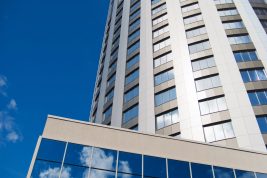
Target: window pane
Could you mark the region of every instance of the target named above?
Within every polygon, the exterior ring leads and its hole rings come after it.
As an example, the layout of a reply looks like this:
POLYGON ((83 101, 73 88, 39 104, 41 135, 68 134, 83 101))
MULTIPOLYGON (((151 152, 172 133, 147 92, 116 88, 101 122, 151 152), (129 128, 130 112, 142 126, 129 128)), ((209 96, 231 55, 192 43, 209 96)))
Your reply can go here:
POLYGON ((235 178, 233 169, 218 167, 214 166, 214 170, 215 178, 235 178))
POLYGON ((172 123, 171 117, 171 113, 167 113, 167 115, 166 113, 164 118, 165 122, 165 127, 171 125, 172 123))
POLYGON ((267 178, 267 174, 260 173, 256 173, 257 178, 267 178))
POLYGON ((91 156, 92 148, 90 147, 85 146, 76 144, 69 143, 67 149, 65 158, 64 162, 70 164, 81 166, 85 166, 89 167, 90 165, 89 166, 91 156))
POLYGON ((92 169, 90 172, 90 178, 115 178, 115 172, 106 171, 102 170, 92 169))
POLYGON ((142 175, 142 156, 138 154, 134 154, 125 152, 119 152, 119 159, 118 168, 118 172, 120 172, 132 174, 142 175))
POLYGON ((215 141, 215 137, 213 127, 211 126, 207 127, 204 127, 204 131, 206 140, 208 142, 214 142, 215 141))
POLYGON ((190 172, 189 163, 187 162, 172 160, 168 160, 168 172, 169 178, 190 178, 190 172))
POLYGON ((257 92, 257 94, 259 101, 261 105, 266 105, 267 103, 267 99, 265 93, 266 92, 257 92))
POLYGON ((58 178, 59 176, 61 165, 60 163, 50 162, 38 160, 36 160, 35 163, 32 173, 31 178, 38 178, 43 177, 54 178, 58 178))
POLYGON ((266 117, 257 117, 257 121, 261 131, 261 133, 266 134, 267 132, 267 121, 266 117))
POLYGON ((218 107, 219 111, 227 110, 227 107, 226 102, 224 97, 220 97, 222 98, 217 98, 216 100, 218 107))
POLYGON ((159 116, 156 118, 157 122, 157 129, 160 129, 164 127, 164 116, 159 116))
POLYGON ((156 157, 148 156, 144 156, 144 176, 148 176, 160 178, 166 178, 166 159, 156 157))
POLYGON ((250 79, 247 71, 241 71, 241 75, 244 83, 250 82, 251 80, 250 79))
POLYGON ((214 129, 214 130, 216 141, 221 140, 223 140, 225 138, 222 125, 220 123, 219 125, 215 125, 213 129, 214 129))
POLYGON ((199 103, 201 114, 202 115, 204 115, 209 113, 209 107, 207 102, 201 102, 199 103))
POLYGON ((192 172, 192 177, 195 178, 213 178, 213 176, 212 169, 210 165, 206 165, 194 163, 191 164, 192 172))
POLYGON ((248 93, 250 101, 253 106, 255 106, 259 105, 259 102, 255 93, 253 91, 252 93, 248 93))
MULTIPOLYGON (((61 175, 61 178, 87 178, 89 175, 89 168, 76 166, 66 165, 64 165, 61 175)), ((53 178, 55 177, 51 177, 47 176, 49 177, 44 177, 47 178, 53 178)))
POLYGON ((117 155, 117 151, 111 150, 100 148, 93 148, 92 165, 92 167, 102 169, 111 170, 115 171, 117 155))
POLYGON ((142 176, 133 175, 129 174, 118 173, 118 174, 117 178, 142 178, 142 176))
POLYGON ((48 160, 51 161, 62 162, 63 158, 64 150, 65 152, 65 146, 66 144, 67 143, 58 141, 46 139, 43 138, 41 142, 39 150, 37 156, 38 159, 48 160))
POLYGON ((239 170, 235 170, 236 176, 236 178, 255 178, 254 173, 252 172, 245 171, 239 170))
POLYGON ((226 138, 231 138, 235 137, 235 136, 232 125, 229 121, 229 123, 224 123, 223 125, 224 133, 226 138))

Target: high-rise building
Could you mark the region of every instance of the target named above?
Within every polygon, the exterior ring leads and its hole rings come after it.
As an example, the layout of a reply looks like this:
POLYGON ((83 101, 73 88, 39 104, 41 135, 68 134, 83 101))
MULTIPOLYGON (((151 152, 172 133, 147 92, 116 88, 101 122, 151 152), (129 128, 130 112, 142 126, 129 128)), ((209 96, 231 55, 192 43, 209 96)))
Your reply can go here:
POLYGON ((28 178, 116 178, 139 178, 143 177, 174 178, 180 177, 187 178, 218 178, 222 177, 233 178, 267 178, 267 74, 265 70, 267 66, 267 0, 110 0, 110 3, 95 87, 90 116, 90 122, 82 122, 49 115, 44 131, 37 144, 28 174, 28 178))

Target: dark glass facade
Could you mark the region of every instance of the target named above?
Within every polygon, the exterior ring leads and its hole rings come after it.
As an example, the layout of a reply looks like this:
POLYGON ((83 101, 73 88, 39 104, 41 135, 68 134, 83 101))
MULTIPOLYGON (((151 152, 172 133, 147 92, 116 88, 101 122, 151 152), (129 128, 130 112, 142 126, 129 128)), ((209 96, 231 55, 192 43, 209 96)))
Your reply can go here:
POLYGON ((94 147, 76 144, 57 141, 43 138, 40 145, 31 176, 31 178, 111 178, 170 178, 234 178, 236 174, 236 178, 267 178, 267 174, 258 173, 242 170, 237 170, 230 168, 224 168, 215 166, 169 159, 145 155, 125 152, 103 148, 94 147))

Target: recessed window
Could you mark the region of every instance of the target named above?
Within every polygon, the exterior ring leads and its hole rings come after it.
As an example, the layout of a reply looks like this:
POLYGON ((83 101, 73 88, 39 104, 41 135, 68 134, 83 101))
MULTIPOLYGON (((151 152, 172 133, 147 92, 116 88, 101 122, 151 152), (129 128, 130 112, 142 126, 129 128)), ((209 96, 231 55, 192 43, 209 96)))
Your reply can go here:
POLYGON ((179 122, 179 116, 178 109, 174 109, 176 110, 167 111, 169 112, 162 114, 158 116, 156 116, 156 127, 158 131, 160 129, 166 127, 179 122))
POLYGON ((218 141, 231 138, 234 138, 235 136, 231 122, 227 122, 227 123, 218 124, 210 126, 208 126, 204 127, 204 131, 205 137, 207 142, 211 142, 218 141))
POLYGON ((139 105, 136 105, 131 108, 123 112, 123 123, 126 123, 132 119, 137 118, 138 116, 139 111, 138 106, 139 105))
POLYGON ((236 62, 243 62, 254 61, 258 60, 258 58, 256 52, 257 51, 243 51, 239 52, 234 52, 234 55, 236 62))
POLYGON ((166 38, 168 39, 164 39, 164 40, 159 42, 155 44, 154 43, 153 50, 155 52, 165 47, 170 45, 170 38, 166 38))
POLYGON ((167 53, 155 59, 154 60, 154 66, 155 68, 159 66, 169 62, 173 60, 172 53, 170 52, 171 53, 167 53))
POLYGON ((233 3, 233 0, 214 0, 215 4, 222 4, 233 3))
POLYGON ((196 15, 184 18, 184 24, 188 24, 193 23, 199 21, 201 21, 203 19, 201 14, 198 14, 196 15))
POLYGON ((267 80, 266 74, 264 69, 251 69, 247 70, 244 70, 240 71, 241 73, 242 78, 244 82, 244 83, 251 82, 260 81, 267 80))
POLYGON ((224 29, 228 30, 229 29, 238 29, 245 28, 245 27, 242 21, 239 21, 235 22, 225 22, 223 23, 224 29))
POLYGON ((154 82, 155 86, 159 85, 170 80, 174 79, 174 74, 173 69, 169 69, 171 70, 168 70, 156 75, 154 78, 154 82))
POLYGON ((136 28, 139 27, 140 23, 140 18, 138 18, 138 19, 131 23, 129 27, 129 31, 131 31, 136 28))
POLYGON ((135 39, 140 36, 140 29, 137 30, 128 37, 128 43, 130 43, 135 39))
POLYGON ((267 91, 257 91, 253 92, 250 92, 248 93, 250 101, 252 105, 252 106, 267 105, 267 91))
POLYGON ((244 35, 242 36, 232 36, 228 37, 228 39, 231 45, 238 44, 244 44, 251 43, 251 39, 250 39, 249 35, 244 35))
POLYGON ((204 69, 216 66, 215 62, 214 57, 207 57, 209 58, 204 58, 199 60, 193 61, 192 62, 192 67, 193 71, 203 70, 204 69))
POLYGON ((124 101, 125 103, 128 102, 138 96, 139 92, 139 86, 137 86, 128 91, 124 94, 124 101))
POLYGON ((155 106, 159 106, 163 104, 176 99, 176 91, 175 87, 173 88, 171 88, 164 91, 156 94, 155 97, 155 106))
POLYGON ((225 10, 220 10, 218 11, 219 15, 219 16, 223 17, 224 16, 229 16, 238 15, 239 14, 237 10, 238 9, 223 9, 225 10))
POLYGON ((128 69, 135 65, 135 64, 139 62, 140 59, 140 55, 139 54, 135 56, 128 60, 126 64, 126 68, 128 69))
POLYGON ((138 41, 136 42, 128 48, 127 53, 127 55, 130 55, 135 51, 140 48, 140 42, 138 41))
POLYGON ((163 4, 157 7, 152 10, 152 15, 156 14, 157 13, 162 11, 167 8, 166 6, 166 2, 165 4, 163 4))
POLYGON ((199 4, 197 3, 193 3, 195 4, 190 4, 186 6, 182 7, 182 11, 183 13, 191 11, 197 9, 199 9, 199 4))
POLYGON ((260 128, 262 134, 267 134, 267 116, 257 116, 256 119, 257 117, 257 121, 260 128))
POLYGON ((163 21, 168 19, 167 16, 167 14, 160 16, 153 20, 152 22, 153 26, 162 22, 163 22, 163 21))
POLYGON ((105 103, 113 99, 114 93, 114 89, 113 89, 110 91, 109 92, 105 97, 105 103))
POLYGON ((163 27, 159 28, 161 29, 157 29, 157 30, 153 32, 153 38, 155 38, 169 31, 169 26, 165 26, 163 27))
POLYGON ((126 75, 125 84, 126 85, 132 82, 138 78, 139 76, 139 69, 138 69, 134 71, 127 76, 126 75))
POLYGON ((112 105, 110 106, 103 112, 103 116, 104 120, 105 120, 111 117, 112 113, 112 105))
POLYGON ((224 97, 218 97, 220 98, 211 99, 204 101, 199 102, 199 104, 201 115, 204 115, 213 113, 221 111, 227 110, 227 107, 226 102, 224 97))
POLYGON ((206 50, 211 48, 209 41, 203 41, 201 42, 200 42, 192 44, 189 45, 189 53, 192 54, 206 50))
POLYGON ((218 75, 214 76, 210 76, 205 78, 199 79, 195 81, 197 91, 201 91, 213 88, 220 87, 221 85, 221 83, 218 75))
POLYGON ((206 28, 204 27, 200 27, 186 31, 186 34, 187 38, 190 38, 204 34, 208 33, 206 32, 206 28))

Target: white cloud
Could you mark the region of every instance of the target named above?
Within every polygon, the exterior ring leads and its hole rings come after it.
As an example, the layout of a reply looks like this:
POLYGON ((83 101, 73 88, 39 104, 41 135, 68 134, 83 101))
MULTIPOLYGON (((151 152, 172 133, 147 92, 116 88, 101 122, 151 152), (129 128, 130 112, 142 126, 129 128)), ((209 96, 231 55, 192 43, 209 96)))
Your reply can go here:
POLYGON ((82 163, 88 166, 89 168, 90 164, 90 160, 92 148, 90 147, 84 147, 82 150, 81 154, 80 152, 80 159, 81 163, 82 163))
POLYGON ((4 76, 0 75, 0 87, 3 87, 7 85, 7 78, 4 76))
POLYGON ((17 104, 15 100, 13 99, 12 98, 7 106, 8 109, 12 110, 16 110, 17 108, 17 104))
POLYGON ((8 133, 6 137, 8 141, 9 141, 13 143, 17 142, 20 138, 20 136, 18 135, 19 134, 14 131, 13 131, 9 133, 8 133))
MULTIPOLYGON (((20 132, 16 123, 15 124, 15 119, 13 116, 14 113, 11 111, 17 110, 17 104, 15 99, 10 99, 9 103, 7 103, 5 108, 0 108, 0 143, 2 144, 6 142, 10 142, 15 143, 18 141, 22 140, 22 136, 20 132)), ((7 87, 7 77, 0 75, 0 100, 2 96, 6 98, 9 99, 9 98, 6 91, 7 87)))
MULTIPOLYGON (((60 173, 60 168, 56 167, 57 168, 48 168, 48 169, 43 171, 39 174, 39 178, 58 178, 58 177, 60 173)), ((64 168, 62 171, 61 176, 61 178, 72 178, 70 172, 71 172, 71 168, 69 166, 68 168, 64 168)))

